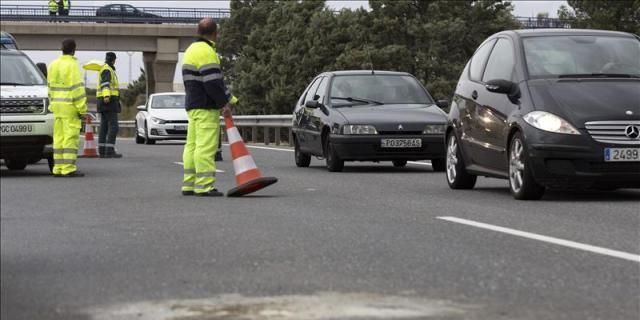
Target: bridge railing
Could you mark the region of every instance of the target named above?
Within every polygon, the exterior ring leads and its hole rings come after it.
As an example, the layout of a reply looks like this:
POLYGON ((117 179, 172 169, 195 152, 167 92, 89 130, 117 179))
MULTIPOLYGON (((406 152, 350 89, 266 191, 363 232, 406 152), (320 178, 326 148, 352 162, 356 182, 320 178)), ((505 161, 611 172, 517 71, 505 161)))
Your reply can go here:
MULTIPOLYGON (((293 145, 292 132, 292 115, 237 115, 233 117, 235 125, 239 130, 243 138, 247 142, 251 142, 256 143, 261 142, 268 146, 271 142, 277 145, 285 144, 291 146, 293 145)), ((127 129, 122 133, 126 136, 134 136, 135 120, 124 120, 119 122, 120 128, 127 129)), ((92 113, 94 130, 100 126, 98 117, 92 113)), ((226 132, 223 131, 223 139, 226 140, 226 132)), ((223 119, 221 117, 221 126, 225 126, 223 119)))
POLYGON ((210 17, 216 19, 222 19, 230 17, 230 9, 225 9, 176 8, 162 8, 146 7, 137 9, 147 14, 155 15, 147 17, 141 16, 136 17, 124 16, 97 16, 97 10, 102 7, 92 6, 71 6, 68 16, 50 16, 49 11, 47 6, 28 5, 0 5, 0 18, 5 21, 39 21, 48 22, 52 21, 69 22, 86 22, 109 23, 138 23, 159 24, 163 23, 174 24, 189 24, 196 23, 201 19, 205 17, 210 17))

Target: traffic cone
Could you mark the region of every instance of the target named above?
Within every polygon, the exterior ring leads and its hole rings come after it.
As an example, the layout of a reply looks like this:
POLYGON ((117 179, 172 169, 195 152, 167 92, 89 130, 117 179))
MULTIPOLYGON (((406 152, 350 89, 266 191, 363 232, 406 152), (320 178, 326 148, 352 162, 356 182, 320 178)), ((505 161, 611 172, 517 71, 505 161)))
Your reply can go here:
POLYGON ((81 158, 98 158, 96 141, 94 140, 93 129, 91 122, 91 117, 87 116, 86 118, 85 133, 85 137, 83 154, 78 157, 81 158))
POLYGON ((227 194, 228 197, 239 197, 257 191, 277 182, 279 180, 274 177, 263 177, 256 165, 252 157, 248 151, 238 130, 235 126, 231 115, 225 115, 224 119, 232 157, 236 179, 237 187, 230 190, 227 194))

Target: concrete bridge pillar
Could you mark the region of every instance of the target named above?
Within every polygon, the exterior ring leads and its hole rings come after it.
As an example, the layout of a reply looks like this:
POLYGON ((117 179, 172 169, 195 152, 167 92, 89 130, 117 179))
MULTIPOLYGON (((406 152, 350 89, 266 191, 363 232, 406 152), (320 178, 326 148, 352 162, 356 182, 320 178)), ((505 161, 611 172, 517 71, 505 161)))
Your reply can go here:
POLYGON ((176 69, 176 65, 178 61, 179 43, 179 39, 175 38, 157 38, 157 52, 143 52, 143 59, 145 67, 147 88, 147 96, 154 93, 163 92, 170 92, 174 91, 173 82, 176 69))

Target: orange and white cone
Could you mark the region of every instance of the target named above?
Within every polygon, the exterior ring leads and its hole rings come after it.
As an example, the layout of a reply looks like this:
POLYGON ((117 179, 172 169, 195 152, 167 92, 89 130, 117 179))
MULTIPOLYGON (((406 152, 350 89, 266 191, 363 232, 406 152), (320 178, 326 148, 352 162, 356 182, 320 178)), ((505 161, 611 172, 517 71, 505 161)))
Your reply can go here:
POLYGON ((239 197, 257 191, 277 182, 279 180, 274 177, 263 177, 260 171, 257 167, 252 157, 248 151, 238 130, 235 126, 231 115, 225 115, 224 119, 232 157, 236 179, 237 186, 227 192, 227 197, 239 197))
POLYGON ((85 138, 83 152, 79 157, 82 158, 98 158, 97 149, 97 145, 94 139, 93 130, 91 123, 91 117, 86 117, 85 132, 85 138))

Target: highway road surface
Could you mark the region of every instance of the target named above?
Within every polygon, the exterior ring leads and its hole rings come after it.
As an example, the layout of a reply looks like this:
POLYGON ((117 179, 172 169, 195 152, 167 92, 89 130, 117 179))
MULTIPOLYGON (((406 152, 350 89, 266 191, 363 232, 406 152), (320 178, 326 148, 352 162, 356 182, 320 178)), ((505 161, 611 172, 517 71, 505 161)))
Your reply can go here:
MULTIPOLYGON (((640 190, 548 193, 541 202, 514 201, 503 180, 480 179, 475 191, 453 191, 446 185, 444 173, 433 173, 428 163, 412 163, 400 170, 387 163, 349 163, 343 173, 327 173, 323 161, 313 159, 311 168, 296 168, 290 149, 255 147, 249 149, 265 175, 279 177, 279 183, 246 198, 200 198, 180 196, 182 144, 135 145, 130 139, 117 143, 124 159, 80 159, 80 168, 88 175, 84 178, 60 179, 50 177, 45 163, 35 165, 20 173, 1 169, 1 319, 27 319, 183 319, 533 319, 638 319, 640 315, 640 190)), ((234 174, 227 147, 224 162, 219 163, 218 187, 226 191, 234 186, 234 174)))

